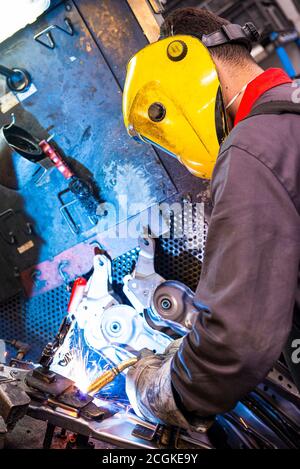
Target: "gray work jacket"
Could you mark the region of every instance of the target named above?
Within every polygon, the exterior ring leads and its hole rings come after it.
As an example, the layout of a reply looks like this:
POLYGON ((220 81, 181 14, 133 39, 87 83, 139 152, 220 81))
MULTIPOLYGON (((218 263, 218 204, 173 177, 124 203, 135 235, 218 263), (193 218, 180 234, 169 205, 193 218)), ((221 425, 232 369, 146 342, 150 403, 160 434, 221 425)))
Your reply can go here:
MULTIPOLYGON (((234 407, 237 402, 263 380, 286 346, 286 359, 292 365, 292 338, 300 337, 300 284, 299 280, 300 236, 300 116, 295 114, 253 116, 241 122, 233 129, 221 148, 212 179, 212 192, 213 210, 209 228, 205 258, 199 284, 196 293, 196 300, 208 306, 209 312, 200 314, 195 326, 185 339, 172 364, 171 377, 174 393, 179 405, 186 411, 205 417, 224 412, 234 407), (289 337, 293 326, 293 336, 289 337)), ((263 103, 276 100, 292 100, 292 95, 299 98, 300 94, 294 86, 288 84, 278 86, 268 91, 255 103, 254 108, 263 103)), ((298 374, 300 365, 293 365, 298 374)))

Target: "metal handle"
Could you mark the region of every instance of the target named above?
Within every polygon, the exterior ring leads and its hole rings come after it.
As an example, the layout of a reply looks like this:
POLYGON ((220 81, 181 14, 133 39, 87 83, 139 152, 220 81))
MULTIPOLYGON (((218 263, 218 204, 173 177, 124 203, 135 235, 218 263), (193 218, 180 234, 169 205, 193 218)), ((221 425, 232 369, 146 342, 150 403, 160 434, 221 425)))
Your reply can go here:
POLYGON ((11 91, 18 92, 24 92, 28 90, 32 82, 30 74, 25 70, 16 68, 10 69, 0 64, 0 74, 6 77, 7 85, 11 91))

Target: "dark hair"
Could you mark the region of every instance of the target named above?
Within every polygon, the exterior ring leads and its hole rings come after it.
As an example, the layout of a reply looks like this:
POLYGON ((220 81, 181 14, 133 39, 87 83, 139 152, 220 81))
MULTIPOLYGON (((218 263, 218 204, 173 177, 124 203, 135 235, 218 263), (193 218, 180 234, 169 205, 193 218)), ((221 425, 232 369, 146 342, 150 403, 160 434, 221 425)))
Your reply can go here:
MULTIPOLYGON (((204 9, 196 8, 182 8, 176 10, 167 17, 161 27, 161 37, 168 37, 174 35, 193 35, 201 40, 203 35, 206 35, 217 31, 224 25, 229 24, 229 21, 214 14, 204 9)), ((217 46, 209 49, 212 56, 235 64, 240 64, 246 61, 254 61, 246 46, 238 44, 224 44, 226 45, 217 46)))

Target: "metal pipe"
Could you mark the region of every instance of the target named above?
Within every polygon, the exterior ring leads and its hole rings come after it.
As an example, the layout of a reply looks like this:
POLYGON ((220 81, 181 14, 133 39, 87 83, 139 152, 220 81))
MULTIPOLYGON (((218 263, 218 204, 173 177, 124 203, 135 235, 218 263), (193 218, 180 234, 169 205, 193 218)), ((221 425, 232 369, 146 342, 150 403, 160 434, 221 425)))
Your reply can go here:
POLYGON ((11 78, 15 76, 15 72, 12 70, 2 65, 0 65, 0 74, 8 78, 11 78))

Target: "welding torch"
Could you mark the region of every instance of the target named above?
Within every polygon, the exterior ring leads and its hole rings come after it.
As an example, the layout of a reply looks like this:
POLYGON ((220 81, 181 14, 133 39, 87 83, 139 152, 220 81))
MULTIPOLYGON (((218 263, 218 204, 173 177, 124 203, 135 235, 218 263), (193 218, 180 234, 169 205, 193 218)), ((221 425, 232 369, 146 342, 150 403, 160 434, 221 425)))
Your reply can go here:
POLYGON ((112 382, 116 377, 126 369, 136 364, 139 359, 138 357, 134 357, 122 362, 118 365, 106 371, 89 386, 88 390, 88 394, 92 395, 93 396, 108 384, 112 382))

